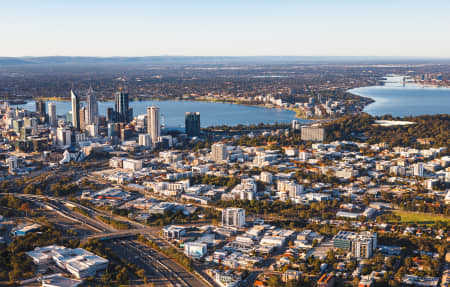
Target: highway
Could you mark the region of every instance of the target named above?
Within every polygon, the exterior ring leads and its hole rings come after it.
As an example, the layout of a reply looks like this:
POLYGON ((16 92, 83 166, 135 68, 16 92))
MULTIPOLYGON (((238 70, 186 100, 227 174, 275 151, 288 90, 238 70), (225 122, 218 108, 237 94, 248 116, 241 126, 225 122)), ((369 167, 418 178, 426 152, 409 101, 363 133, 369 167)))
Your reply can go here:
POLYGON ((86 209, 82 206, 72 202, 68 202, 63 199, 58 198, 35 195, 12 193, 0 193, 0 195, 10 195, 21 198, 29 200, 43 207, 54 211, 61 216, 73 221, 80 223, 97 232, 112 232, 116 230, 110 226, 100 221, 94 219, 94 217, 88 217, 74 211, 67 207, 67 205, 71 206, 75 206, 86 209))
POLYGON ((142 266, 154 284, 160 286, 175 286, 179 287, 188 286, 209 286, 168 257, 138 242, 128 238, 140 234, 145 234, 154 241, 158 241, 163 248, 171 245, 160 239, 158 235, 159 230, 155 227, 150 227, 119 216, 112 216, 116 219, 129 222, 135 229, 121 230, 117 230, 110 226, 95 218, 95 215, 110 216, 102 212, 61 198, 34 195, 13 193, 0 193, 0 195, 10 195, 29 200, 41 206, 54 211, 63 217, 68 219, 85 225, 98 233, 81 238, 84 241, 94 238, 111 240, 115 250, 123 256, 128 258, 130 262, 142 266), (85 210, 92 217, 89 217, 74 211, 68 207, 77 207, 85 210), (134 254, 131 258, 131 254, 134 254))
POLYGON ((142 266, 150 275, 149 279, 151 279, 153 284, 158 285, 160 284, 165 285, 181 287, 186 287, 190 286, 194 287, 201 286, 208 286, 182 267, 166 256, 136 241, 129 239, 112 240, 114 245, 126 251, 130 259, 128 260, 142 266))

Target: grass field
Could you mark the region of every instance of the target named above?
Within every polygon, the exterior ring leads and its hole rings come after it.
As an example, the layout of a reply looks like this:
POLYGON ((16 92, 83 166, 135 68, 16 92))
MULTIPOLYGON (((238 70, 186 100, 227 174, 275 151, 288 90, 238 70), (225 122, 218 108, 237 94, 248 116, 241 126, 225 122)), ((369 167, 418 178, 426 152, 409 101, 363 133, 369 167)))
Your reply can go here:
POLYGON ((443 215, 424 213, 417 212, 413 212, 398 210, 394 210, 393 213, 401 217, 401 222, 406 223, 430 224, 432 224, 436 222, 437 221, 441 221, 450 222, 450 217, 443 216, 443 215))

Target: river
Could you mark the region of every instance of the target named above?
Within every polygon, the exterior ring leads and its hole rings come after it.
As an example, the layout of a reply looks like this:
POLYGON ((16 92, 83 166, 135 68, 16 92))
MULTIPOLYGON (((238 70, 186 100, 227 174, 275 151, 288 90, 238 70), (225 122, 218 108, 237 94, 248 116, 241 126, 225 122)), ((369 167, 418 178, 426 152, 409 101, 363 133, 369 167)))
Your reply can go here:
POLYGON ((357 88, 349 90, 350 93, 371 98, 376 101, 365 107, 364 112, 378 116, 389 114, 393 116, 409 116, 440 114, 446 114, 450 113, 450 88, 444 87, 438 87, 424 86, 413 83, 407 83, 403 85, 402 76, 391 76, 386 78, 384 86, 373 86, 357 88))
MULTIPOLYGON (((145 114, 148 106, 154 105, 159 106, 163 122, 166 128, 177 129, 184 128, 185 112, 200 112, 201 118, 201 126, 205 127, 221 125, 227 125, 232 126, 240 124, 246 125, 264 123, 289 123, 296 118, 296 113, 290 110, 269 108, 225 103, 190 101, 131 101, 129 106, 133 108, 134 117, 140 114, 145 114)), ((71 103, 67 101, 50 101, 56 104, 57 115, 61 115, 65 114, 71 110, 71 103)), ((99 111, 100 115, 106 115, 107 107, 114 107, 114 101, 99 102, 99 111)), ((35 101, 29 101, 25 104, 19 106, 31 111, 35 110, 35 101)), ((298 120, 301 122, 310 122, 307 120, 298 120)))

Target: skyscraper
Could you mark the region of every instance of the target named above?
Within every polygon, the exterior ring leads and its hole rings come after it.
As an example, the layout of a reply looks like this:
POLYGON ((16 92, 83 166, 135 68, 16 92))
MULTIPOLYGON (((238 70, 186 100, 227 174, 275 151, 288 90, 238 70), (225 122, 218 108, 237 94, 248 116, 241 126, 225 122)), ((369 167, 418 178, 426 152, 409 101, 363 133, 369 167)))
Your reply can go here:
POLYGON ((147 117, 148 123, 147 127, 148 131, 148 134, 150 134, 152 139, 152 143, 155 143, 159 141, 160 133, 160 111, 158 106, 151 106, 147 108, 147 117))
POLYGON ((188 137, 200 136, 200 113, 198 112, 186 112, 185 115, 185 131, 188 137))
POLYGON ((49 117, 49 123, 51 127, 56 127, 57 125, 57 119, 56 108, 56 104, 54 103, 50 103, 49 101, 48 105, 49 117))
POLYGON ((45 102, 43 100, 39 100, 35 102, 36 108, 36 112, 39 118, 45 118, 46 116, 46 109, 45 102))
POLYGON ((112 123, 116 122, 116 114, 113 108, 107 108, 107 112, 106 119, 107 122, 112 123))
POLYGON ((118 92, 115 96, 115 109, 116 119, 114 119, 118 122, 122 122, 127 123, 131 121, 133 117, 133 111, 129 106, 129 100, 128 93, 122 92, 118 92))
POLYGON ((97 124, 98 118, 98 104, 96 98, 96 96, 92 87, 90 87, 87 93, 87 114, 86 123, 90 125, 91 124, 97 124))
POLYGON ((72 126, 75 128, 73 129, 79 130, 80 128, 80 104, 79 97, 72 89, 71 92, 72 113, 72 126))

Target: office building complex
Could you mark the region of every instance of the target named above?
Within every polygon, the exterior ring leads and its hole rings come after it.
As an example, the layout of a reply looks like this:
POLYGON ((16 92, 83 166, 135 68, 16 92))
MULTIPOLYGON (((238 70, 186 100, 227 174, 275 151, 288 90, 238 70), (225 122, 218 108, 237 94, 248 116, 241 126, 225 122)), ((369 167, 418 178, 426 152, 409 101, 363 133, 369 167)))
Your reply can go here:
POLYGON ((325 140, 325 132, 324 128, 309 126, 302 126, 301 129, 301 139, 305 141, 316 141, 321 142, 325 140))
POLYGON ((333 246, 336 248, 338 248, 350 251, 352 247, 352 241, 356 238, 357 234, 353 232, 344 231, 340 231, 337 235, 334 236, 333 241, 333 246))
POLYGON ((377 247, 377 234, 372 232, 364 231, 366 232, 357 233, 345 231, 341 231, 333 237, 333 246, 336 248, 340 248, 352 252, 352 255, 356 258, 370 258, 377 247))
POLYGON ((151 136, 148 134, 139 134, 139 142, 138 142, 140 146, 149 147, 151 147, 151 136))
POLYGON ((84 249, 80 248, 71 249, 63 246, 51 245, 52 246, 41 247, 37 247, 32 251, 26 252, 27 255, 31 257, 34 263, 40 265, 46 265, 53 261, 57 266, 67 271, 79 279, 93 276, 98 272, 106 269, 109 263, 107 259, 98 256, 84 249))
POLYGON ((212 145, 211 150, 211 158, 214 162, 218 163, 222 163, 226 161, 227 159, 228 154, 227 149, 225 144, 221 143, 216 143, 212 145))
POLYGON ((207 245, 206 243, 194 242, 186 242, 184 246, 184 254, 189 257, 196 258, 201 258, 206 255, 207 251, 207 245))
POLYGON ((371 257, 372 256, 373 246, 373 241, 369 238, 361 237, 357 237, 352 243, 352 255, 356 258, 362 258, 366 259, 371 257))
POLYGON ((241 227, 245 226, 245 210, 241 208, 225 208, 222 212, 222 226, 227 227, 241 227))
POLYGON ((72 89, 71 91, 71 95, 72 113, 72 125, 74 129, 79 130, 80 128, 80 102, 79 97, 72 89))
POLYGON ((132 108, 129 108, 129 102, 128 93, 120 92, 118 92, 115 96, 115 117, 114 121, 117 122, 129 123, 133 118, 133 112, 132 108))
POLYGON ((186 112, 185 115, 185 131, 188 137, 200 136, 200 113, 198 112, 186 112))
POLYGON ((170 226, 165 226, 162 230, 165 238, 179 240, 186 234, 186 227, 173 225, 168 225, 170 226))
POLYGON ((151 137, 153 143, 159 142, 160 134, 160 110, 158 106, 152 106, 147 108, 147 117, 148 123, 147 127, 148 133, 151 137))
POLYGON ((65 146, 69 146, 71 145, 72 133, 70 129, 62 127, 58 127, 60 128, 57 128, 56 140, 56 144, 61 147, 65 146))
POLYGON ((49 125, 52 127, 56 127, 57 125, 57 119, 56 108, 56 104, 54 103, 48 103, 49 119, 49 125))

